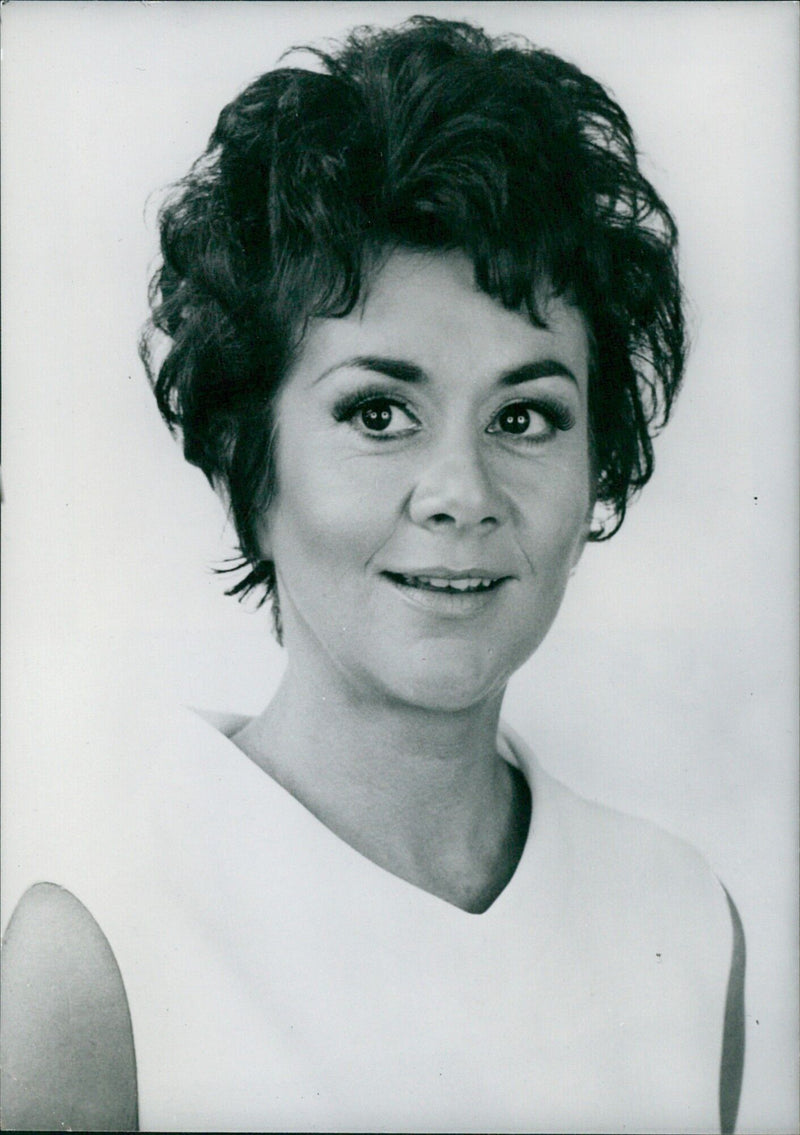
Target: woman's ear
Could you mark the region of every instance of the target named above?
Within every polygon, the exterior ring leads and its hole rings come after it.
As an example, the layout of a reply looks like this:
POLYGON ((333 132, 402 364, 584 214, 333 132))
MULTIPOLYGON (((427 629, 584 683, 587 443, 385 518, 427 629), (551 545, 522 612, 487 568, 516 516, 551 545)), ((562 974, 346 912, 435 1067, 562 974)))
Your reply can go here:
POLYGON ((259 522, 257 531, 258 539, 258 546, 261 559, 265 561, 273 559, 269 518, 267 516, 259 522))
POLYGON ((271 561, 273 557, 272 522, 272 510, 268 502, 265 507, 261 510, 253 525, 252 538, 254 538, 258 557, 261 561, 271 561))
MULTIPOLYGON (((223 507, 226 519, 235 531, 236 526, 234 521, 229 488, 224 479, 220 477, 215 477, 210 481, 215 494, 223 507)), ((272 560, 268 518, 265 517, 258 522, 257 536, 259 556, 263 560, 272 560)))
POLYGON ((582 555, 588 536, 588 527, 586 531, 576 542, 572 554, 569 575, 572 576, 575 572, 582 555))
POLYGON ((591 531, 591 525, 594 513, 595 500, 593 499, 590 503, 585 516, 582 528, 575 542, 572 554, 569 575, 573 575, 580 560, 591 531))

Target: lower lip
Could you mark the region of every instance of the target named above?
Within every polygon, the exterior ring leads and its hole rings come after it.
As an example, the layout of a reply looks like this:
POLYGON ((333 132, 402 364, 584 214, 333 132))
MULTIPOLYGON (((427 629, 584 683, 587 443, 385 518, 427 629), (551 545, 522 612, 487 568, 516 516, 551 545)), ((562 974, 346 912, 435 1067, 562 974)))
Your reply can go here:
POLYGON ((409 585, 389 575, 383 575, 385 579, 396 589, 404 599, 416 607, 445 617, 467 617, 482 612, 496 600, 506 581, 499 580, 492 588, 476 591, 436 590, 431 588, 409 585))

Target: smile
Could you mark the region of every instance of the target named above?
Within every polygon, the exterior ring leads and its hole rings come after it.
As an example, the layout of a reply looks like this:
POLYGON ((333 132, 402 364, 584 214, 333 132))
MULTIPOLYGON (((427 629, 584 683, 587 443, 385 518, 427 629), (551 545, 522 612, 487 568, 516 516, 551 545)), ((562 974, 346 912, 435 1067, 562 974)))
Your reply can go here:
POLYGON ((385 571, 382 575, 410 605, 435 617, 454 618, 466 618, 478 615, 494 604, 509 576, 493 575, 473 569, 461 572, 453 572, 446 569, 434 569, 412 573, 385 571))
POLYGON ((407 587, 411 587, 423 590, 448 593, 476 593, 488 591, 494 589, 502 582, 501 578, 489 578, 477 576, 469 576, 411 575, 387 572, 390 579, 407 587))

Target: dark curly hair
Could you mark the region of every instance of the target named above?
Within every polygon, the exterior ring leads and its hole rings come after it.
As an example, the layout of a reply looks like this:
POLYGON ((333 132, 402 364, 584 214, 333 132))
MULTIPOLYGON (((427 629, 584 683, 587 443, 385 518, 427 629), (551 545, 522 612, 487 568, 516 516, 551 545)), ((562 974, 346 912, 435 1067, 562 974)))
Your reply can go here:
POLYGON ((597 506, 590 539, 606 539, 621 526, 629 500, 653 473, 653 436, 666 422, 684 370, 685 337, 674 220, 658 193, 639 170, 633 133, 625 113, 600 84, 569 63, 516 37, 493 40, 473 25, 420 16, 394 29, 358 28, 331 51, 307 48, 323 71, 285 67, 260 76, 222 111, 204 154, 172 191, 159 213, 162 262, 151 283, 152 320, 142 336, 141 351, 163 418, 182 437, 185 456, 227 493, 246 576, 228 593, 274 595, 274 566, 260 557, 255 525, 272 492, 273 406, 276 392, 311 318, 344 316, 353 309, 376 259, 395 248, 462 250, 473 261, 476 285, 510 309, 526 309, 536 326, 544 326, 542 300, 554 292, 577 305, 587 320, 592 344, 589 409, 597 506), (169 350, 156 364, 155 330, 169 337, 169 350))

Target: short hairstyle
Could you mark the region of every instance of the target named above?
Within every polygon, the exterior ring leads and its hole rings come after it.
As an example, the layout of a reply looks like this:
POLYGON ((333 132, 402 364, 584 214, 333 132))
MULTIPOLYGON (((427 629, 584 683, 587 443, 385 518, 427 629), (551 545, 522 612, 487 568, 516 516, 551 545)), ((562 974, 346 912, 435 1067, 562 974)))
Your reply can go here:
POLYGON ((603 540, 619 529, 631 498, 649 479, 653 469, 653 437, 668 419, 685 364, 685 333, 674 220, 657 191, 641 173, 628 117, 603 87, 572 64, 517 37, 494 39, 470 24, 420 15, 395 28, 359 28, 330 50, 308 48, 317 70, 283 67, 262 75, 222 110, 205 152, 168 196, 159 213, 162 259, 149 287, 152 315, 140 348, 163 418, 182 437, 184 452, 228 498, 246 576, 228 593, 275 595, 275 566, 260 557, 256 527, 273 491, 274 398, 311 318, 344 316, 355 307, 375 260, 393 249, 461 250, 473 261, 476 286, 510 309, 526 309, 535 325, 545 326, 544 299, 557 294, 577 305, 588 322, 591 344, 589 415, 596 509, 589 539, 603 540), (168 336, 168 350, 157 366, 154 331, 168 336))

